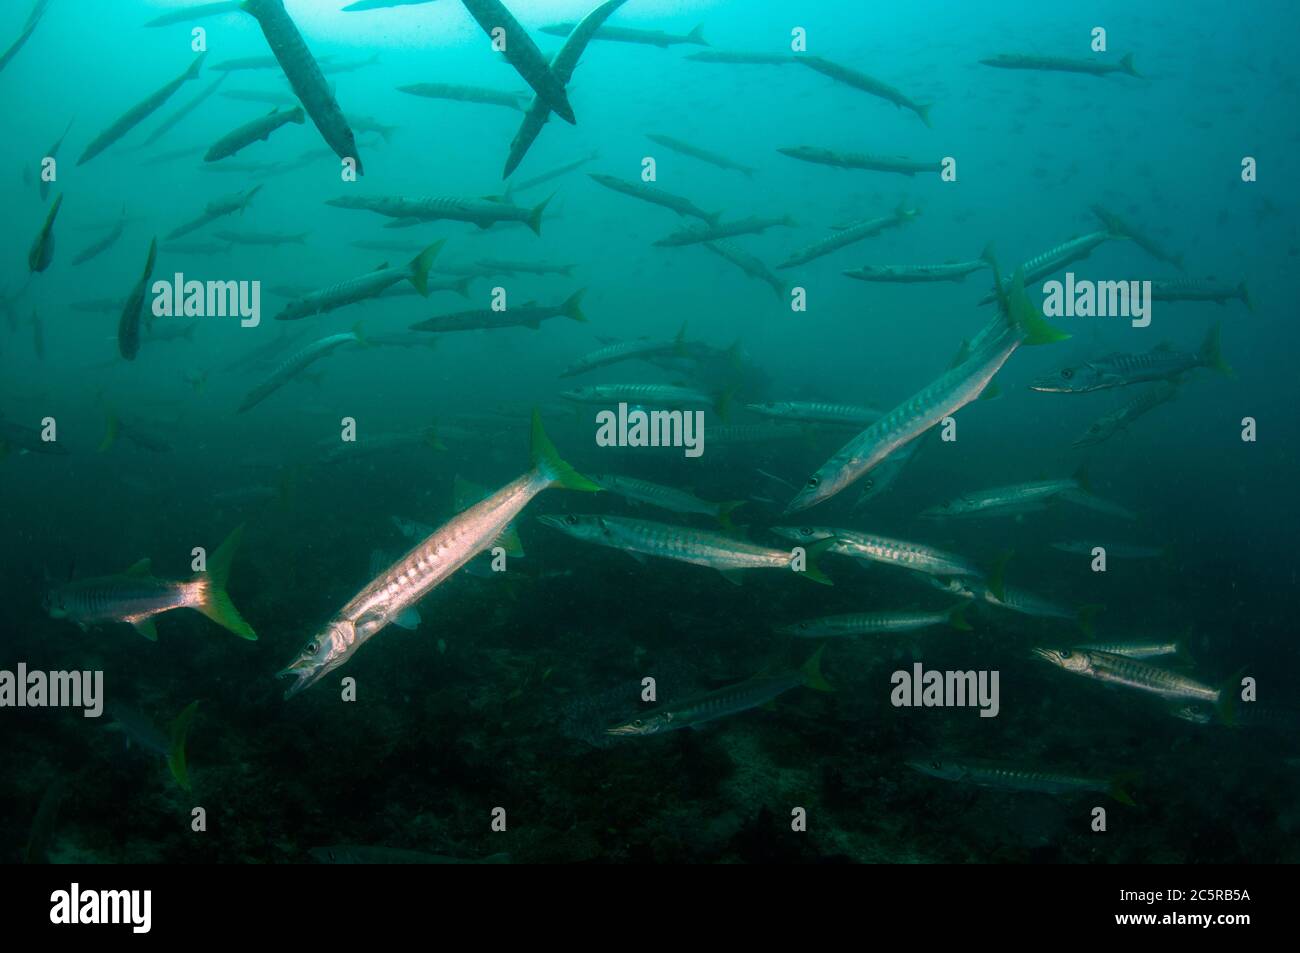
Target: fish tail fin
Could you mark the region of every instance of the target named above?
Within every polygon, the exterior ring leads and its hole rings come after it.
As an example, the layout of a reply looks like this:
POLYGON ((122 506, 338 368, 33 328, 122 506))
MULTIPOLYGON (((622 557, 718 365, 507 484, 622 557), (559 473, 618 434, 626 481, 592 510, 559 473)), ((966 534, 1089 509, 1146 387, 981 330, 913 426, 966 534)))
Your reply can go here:
POLYGON ((144 271, 144 275, 146 279, 152 274, 156 262, 157 248, 157 240, 155 236, 151 241, 146 265, 144 271))
POLYGON ((1005 600, 1005 567, 1014 555, 1014 550, 1006 549, 999 553, 988 578, 988 588, 1000 602, 1005 600))
POLYGON ((167 762, 172 775, 183 790, 188 792, 192 789, 187 771, 186 744, 189 728, 197 709, 199 703, 196 699, 183 709, 170 726, 170 746, 167 755, 167 762))
POLYGON ((1088 472, 1088 465, 1086 462, 1081 464, 1074 473, 1073 477, 1079 489, 1086 493, 1092 493, 1092 488, 1088 472))
POLYGON ((825 678, 821 670, 821 659, 826 647, 824 642, 801 667, 804 685, 815 690, 825 692, 835 692, 834 688, 825 678))
POLYGON ((105 452, 113 446, 119 433, 120 427, 120 421, 116 414, 111 411, 106 411, 105 433, 96 451, 101 453, 105 452))
POLYGON ((735 526, 730 517, 731 513, 746 502, 745 500, 731 500, 720 503, 718 509, 717 518, 721 526, 728 531, 734 530, 735 526))
POLYGON ((587 319, 581 309, 581 300, 585 294, 587 289, 583 288, 575 292, 567 298, 561 307, 562 313, 567 317, 575 321, 586 323, 587 319))
POLYGON ((686 335, 687 323, 685 320, 674 338, 673 350, 676 357, 683 358, 689 356, 689 351, 686 345, 686 335))
POLYGON ((185 81, 196 78, 199 74, 200 69, 209 51, 205 50, 198 55, 185 74, 185 81))
POLYGON ((408 279, 422 297, 428 297, 428 274, 433 261, 446 241, 438 240, 421 251, 410 263, 411 272, 408 279))
POLYGON ((1056 328, 1047 322, 1029 300, 1024 287, 1023 270, 1018 268, 1012 278, 1010 288, 1005 295, 1008 318, 1022 336, 1024 345, 1031 346, 1054 343, 1068 339, 1072 336, 1056 328))
POLYGON ((1217 321, 1209 330, 1199 352, 1202 362, 1207 366, 1231 378, 1235 377, 1235 373, 1224 359, 1221 348, 1221 324, 1217 321))
POLYGON ((233 556, 242 538, 244 528, 242 524, 235 529, 208 559, 207 571, 199 576, 203 584, 199 589, 199 599, 194 608, 218 624, 242 638, 249 640, 257 640, 256 633, 242 617, 227 593, 227 585, 233 556))
POLYGON ((1104 606, 1100 604, 1087 604, 1079 608, 1076 614, 1077 622, 1081 631, 1090 638, 1093 634, 1092 621, 1096 614, 1104 609, 1104 606))
POLYGON ((995 245, 994 241, 989 241, 984 247, 979 257, 983 261, 992 267, 996 268, 995 245))
POLYGON ((1246 283, 1244 280, 1237 286, 1242 301, 1249 311, 1253 313, 1255 308, 1246 283))
POLYGON ((806 561, 804 570, 797 573, 799 577, 804 577, 813 582, 828 586, 833 585, 833 581, 821 570, 816 560, 822 554, 835 545, 837 541, 833 536, 813 544, 805 550, 806 561))
POLYGON ((687 41, 698 45, 707 46, 711 45, 705 38, 703 32, 703 23, 695 26, 687 35, 687 41))
POLYGON ((716 395, 713 406, 715 411, 720 419, 724 422, 729 420, 731 406, 735 390, 734 387, 729 387, 716 395))
POLYGON ((1178 254, 1171 257, 1171 262, 1181 271, 1185 271, 1184 258, 1184 254, 1178 254))
POLYGON ((961 631, 971 631, 972 627, 966 617, 969 607, 969 602, 963 601, 951 607, 947 614, 947 621, 949 625, 961 631))
POLYGON ((1246 666, 1238 670, 1220 686, 1217 699, 1214 704, 1216 713, 1221 723, 1230 726, 1236 724, 1237 716, 1237 704, 1239 699, 1240 683, 1247 670, 1246 666))
POLYGON ((455 283, 454 290, 463 297, 468 299, 470 296, 469 290, 473 276, 466 276, 455 283))
POLYGON ((305 115, 304 108, 301 106, 296 107, 288 114, 290 122, 297 124, 305 124, 305 115))
POLYGON ((1136 71, 1134 61, 1134 53, 1127 53, 1121 59, 1119 63, 1121 70, 1131 76, 1141 78, 1141 74, 1136 71))
POLYGON ((1107 791, 1108 795, 1115 800, 1128 806, 1136 806, 1136 803, 1126 788, 1135 780, 1135 776, 1131 771, 1113 776, 1110 780, 1107 791))
POLYGON ((933 103, 928 104, 918 105, 913 108, 915 112, 927 128, 932 128, 930 117, 930 113, 933 103))
POLYGON ((603 489, 599 485, 581 474, 561 458, 557 450, 545 432, 539 412, 534 408, 531 426, 531 445, 530 450, 533 467, 548 477, 551 485, 579 491, 597 492, 603 489))
POLYGON ((356 344, 362 348, 371 347, 370 343, 363 333, 363 323, 359 321, 352 326, 351 331, 356 339, 356 344))
POLYGON ((548 204, 554 197, 556 193, 551 193, 553 194, 541 202, 530 211, 527 221, 528 226, 536 235, 541 236, 541 232, 542 218, 544 210, 548 204))

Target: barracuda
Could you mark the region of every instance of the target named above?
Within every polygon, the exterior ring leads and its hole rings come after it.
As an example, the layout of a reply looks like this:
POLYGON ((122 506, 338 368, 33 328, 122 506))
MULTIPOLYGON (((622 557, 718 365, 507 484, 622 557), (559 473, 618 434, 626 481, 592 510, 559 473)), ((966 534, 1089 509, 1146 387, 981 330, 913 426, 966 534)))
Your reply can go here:
POLYGON ((267 140, 274 131, 287 124, 305 124, 305 115, 302 107, 296 107, 282 114, 277 106, 267 115, 241 126, 219 139, 205 154, 204 162, 213 162, 235 154, 254 142, 267 140))
POLYGON ((715 518, 726 529, 732 529, 730 514, 746 501, 740 500, 714 502, 701 499, 686 491, 631 477, 609 474, 592 476, 593 480, 606 490, 616 495, 678 513, 706 515, 715 518))
POLYGON ((476 556, 495 543, 536 495, 551 486, 584 491, 598 491, 600 487, 573 469, 560 456, 543 429, 539 413, 533 412, 532 423, 531 469, 486 498, 458 514, 368 584, 333 617, 318 634, 310 638, 300 653, 278 676, 296 678, 284 697, 292 697, 344 664, 364 644, 476 556))
POLYGON ((1022 276, 1018 271, 1013 279, 1004 312, 981 335, 983 342, 967 359, 891 411, 844 446, 814 474, 786 508, 786 513, 797 512, 829 499, 850 485, 897 450, 923 434, 940 421, 979 397, 999 370, 1020 346, 1051 343, 1069 337, 1050 326, 1036 312, 1025 294, 1022 276))
POLYGON ((919 283, 945 281, 961 282, 970 274, 990 267, 992 256, 991 245, 986 247, 978 260, 964 262, 955 262, 932 265, 866 265, 858 269, 842 271, 845 276, 868 282, 901 283, 919 283))
POLYGON ((1183 279, 1151 282, 1151 299, 1159 301, 1211 301, 1222 305, 1231 300, 1240 300, 1250 312, 1255 310, 1245 280, 1235 283, 1218 281, 1211 279, 1183 279))
POLYGON ((226 592, 231 563, 244 533, 242 524, 210 555, 206 571, 182 581, 160 579, 152 576, 149 559, 141 560, 122 574, 75 581, 52 589, 46 596, 45 607, 52 618, 70 620, 83 628, 109 622, 130 624, 148 639, 157 641, 154 616, 185 607, 197 611, 243 639, 256 640, 256 633, 241 616, 226 592))
MULTIPOLYGON (((559 51, 550 62, 549 69, 562 87, 567 85, 583 52, 597 30, 627 0, 608 0, 590 12, 570 33, 559 51)), ((533 100, 511 144, 502 177, 507 179, 518 166, 548 121, 552 108, 545 97, 538 95, 533 100)), ((517 187, 516 192, 551 176, 547 173, 517 187)), ((581 162, 572 164, 569 168, 576 168, 581 162)))
POLYGON ((769 228, 780 226, 793 227, 797 224, 793 218, 787 215, 780 217, 754 217, 721 223, 715 226, 683 229, 653 243, 656 247, 681 247, 715 241, 735 236, 760 233, 769 228))
MULTIPOLYGON (((715 569, 725 574, 736 570, 759 569, 793 569, 794 558, 791 552, 755 544, 720 533, 629 518, 587 514, 569 514, 564 516, 541 516, 540 522, 580 540, 625 551, 640 560, 647 556, 670 559, 715 569)), ((815 564, 814 557, 829 547, 829 540, 808 548, 806 568, 795 574, 825 585, 833 584, 815 564)))
POLYGON ((992 488, 969 493, 941 503, 922 511, 919 518, 927 520, 950 518, 995 516, 1018 511, 1051 501, 1069 492, 1087 488, 1086 469, 1082 467, 1070 478, 1037 481, 992 488))
POLYGON ((384 266, 375 271, 340 282, 289 303, 275 318, 281 321, 300 319, 324 313, 377 296, 392 286, 404 280, 408 281, 422 297, 428 295, 427 276, 432 263, 444 243, 441 239, 425 248, 405 266, 395 268, 384 266))
POLYGON ((1071 445, 1076 448, 1100 444, 1115 434, 1126 429, 1136 420, 1157 407, 1175 398, 1179 391, 1178 385, 1171 381, 1160 381, 1140 393, 1137 397, 1094 421, 1071 445))
POLYGON ((332 335, 316 340, 288 358, 264 381, 248 393, 241 402, 235 413, 243 413, 259 403, 286 383, 301 373, 309 366, 327 355, 339 347, 349 344, 361 344, 365 342, 355 328, 353 331, 332 335))
MULTIPOLYGON (((1025 285, 1030 285, 1070 264, 1087 258, 1096 247, 1108 240, 1127 237, 1115 233, 1107 229, 1091 233, 1060 244, 1022 263, 1021 268, 1025 285)), ((981 299, 979 304, 984 305, 998 300, 999 292, 996 287, 981 299)))
POLYGON ((1100 652, 1135 659, 1144 659, 1185 654, 1185 647, 1181 641, 1152 640, 1148 641, 1096 642, 1073 646, 1071 652, 1100 652))
POLYGON ((993 762, 966 760, 917 759, 906 762, 912 769, 931 777, 1005 791, 1030 792, 1058 795, 1087 792, 1102 792, 1126 805, 1133 805, 1134 801, 1122 787, 1119 779, 1090 778, 993 762))
POLYGON ((886 156, 858 153, 840 153, 817 146, 780 147, 777 151, 789 157, 808 162, 842 168, 897 173, 911 177, 920 171, 936 173, 942 171, 942 164, 936 161, 930 162, 895 156, 886 156))
POLYGON ((834 80, 883 99, 897 106, 914 112, 928 129, 931 125, 929 115, 932 104, 918 104, 896 88, 882 81, 861 72, 830 61, 819 56, 801 56, 797 59, 804 65, 834 80))
POLYGON ((318 63, 304 41, 294 21, 286 11, 282 0, 244 0, 242 8, 257 20, 269 46, 300 102, 328 145, 340 159, 354 161, 357 174, 364 175, 362 162, 357 150, 354 135, 318 63))
POLYGON ((648 736, 676 729, 687 728, 746 711, 764 705, 790 690, 802 686, 825 692, 834 691, 819 671, 823 646, 801 668, 774 675, 761 675, 743 682, 659 708, 645 715, 605 729, 607 735, 625 737, 648 736))
POLYGON ((202 64, 207 55, 206 51, 199 54, 193 62, 181 75, 129 110, 95 138, 85 149, 77 162, 79 166, 96 157, 160 107, 186 82, 197 77, 202 64))
POLYGON ((1072 674, 1109 684, 1132 689, 1170 700, 1184 700, 1213 704, 1223 710, 1223 706, 1231 701, 1231 692, 1210 686, 1179 673, 1155 666, 1134 658, 1093 650, 1080 651, 1065 649, 1035 647, 1030 651, 1033 656, 1072 674))
POLYGON ((494 44, 500 39, 500 52, 521 77, 547 105, 550 110, 570 124, 576 123, 576 118, 567 97, 564 83, 553 71, 534 41, 500 0, 461 0, 464 6, 494 44))
POLYGON ((883 415, 879 408, 824 402, 794 401, 746 404, 746 409, 762 416, 791 421, 862 427, 873 423, 883 415))
POLYGON ((1069 365, 1052 374, 1036 378, 1029 386, 1032 390, 1051 393, 1084 393, 1150 381, 1171 380, 1198 368, 1210 368, 1228 377, 1235 375, 1222 356, 1220 339, 1220 326, 1217 322, 1210 329, 1198 352, 1180 352, 1165 344, 1141 354, 1114 353, 1077 365, 1069 365))
POLYGON ((805 638, 846 637, 915 631, 942 625, 948 625, 961 631, 969 631, 971 627, 965 618, 968 603, 960 603, 946 610, 924 611, 900 611, 844 614, 800 621, 777 629, 780 634, 805 638))
POLYGON ((718 223, 719 214, 705 212, 688 199, 665 191, 657 187, 640 182, 628 182, 610 175, 588 172, 588 176, 601 185, 613 191, 670 209, 680 215, 698 218, 712 226, 718 223))
POLYGON ((751 167, 735 162, 727 157, 699 147, 674 137, 661 134, 646 134, 646 137, 657 144, 683 155, 694 158, 706 163, 725 170, 741 172, 747 176, 752 176, 756 170, 751 167))
POLYGON ((984 576, 979 568, 963 557, 924 544, 869 534, 849 529, 818 526, 814 527, 774 527, 771 531, 782 538, 809 545, 825 540, 834 541, 828 551, 840 555, 899 567, 935 576, 955 575, 980 579, 984 576))

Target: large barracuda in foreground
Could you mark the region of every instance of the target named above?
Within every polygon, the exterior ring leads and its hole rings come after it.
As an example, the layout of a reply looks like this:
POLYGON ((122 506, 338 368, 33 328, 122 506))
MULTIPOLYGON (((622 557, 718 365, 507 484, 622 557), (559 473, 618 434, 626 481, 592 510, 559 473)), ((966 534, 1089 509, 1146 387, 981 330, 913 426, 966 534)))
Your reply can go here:
POLYGON ((1021 274, 1016 272, 1003 311, 981 336, 982 342, 967 359, 891 411, 848 443, 817 471, 786 508, 787 513, 800 511, 831 498, 873 468, 895 451, 918 437, 940 421, 979 397, 999 370, 1020 346, 1051 343, 1069 337, 1045 322, 1030 303, 1025 293, 1021 274))
POLYGON ((79 580, 51 589, 46 598, 45 607, 53 618, 66 619, 83 627, 110 622, 130 624, 149 640, 157 640, 153 617, 175 609, 186 608, 196 610, 243 639, 256 640, 256 633, 241 616, 225 591, 231 563, 242 536, 242 524, 209 556, 207 569, 188 580, 177 581, 158 579, 152 575, 149 560, 142 560, 118 575, 79 580))
POLYGON ((834 690, 821 674, 820 665, 823 646, 800 668, 773 675, 759 675, 740 683, 660 707, 644 715, 607 728, 605 734, 623 737, 649 736, 676 729, 689 728, 765 705, 786 692, 801 686, 825 692, 834 690))
MULTIPOLYGON (((570 514, 563 516, 541 516, 538 521, 583 541, 623 550, 639 560, 646 556, 666 558, 715 569, 726 575, 738 570, 775 568, 793 570, 794 558, 790 551, 759 545, 721 533, 622 517, 570 514)), ((813 556, 829 547, 829 542, 822 542, 808 550, 806 567, 795 574, 826 585, 832 584, 813 562, 813 556)))
POLYGON ((539 415, 534 411, 532 422, 532 469, 454 517, 373 580, 352 599, 304 647, 300 654, 278 675, 297 679, 285 694, 290 698, 343 664, 366 642, 472 559, 492 545, 538 493, 553 486, 586 491, 599 491, 599 487, 581 475, 562 459, 544 432, 539 415))
POLYGON ((498 30, 502 35, 500 52, 550 109, 571 125, 577 122, 565 92, 564 82, 554 73, 534 41, 500 0, 461 0, 466 9, 493 41, 494 47, 498 40, 498 30))
MULTIPOLYGON (((626 0, 608 0, 584 18, 569 34, 560 51, 555 55, 550 64, 550 71, 562 87, 567 85, 585 48, 595 32, 626 0)), ((552 109, 547 99, 539 94, 534 98, 511 144, 502 177, 507 179, 520 163, 548 120, 552 109)))
POLYGON ((331 90, 316 60, 306 45, 292 19, 285 10, 283 0, 244 0, 243 9, 256 18, 271 49, 299 100, 327 143, 339 158, 355 160, 357 175, 365 174, 357 150, 354 135, 331 90))
POLYGON ((186 81, 196 78, 207 54, 206 51, 199 55, 184 73, 129 110, 94 139, 86 148, 77 162, 78 167, 98 155, 163 105, 186 81))
POLYGON ((433 260, 444 243, 441 239, 425 248, 406 265, 399 267, 382 266, 375 271, 340 282, 292 301, 276 316, 276 320, 296 320, 331 311, 348 305, 375 297, 399 282, 406 280, 424 297, 428 294, 427 276, 433 260))

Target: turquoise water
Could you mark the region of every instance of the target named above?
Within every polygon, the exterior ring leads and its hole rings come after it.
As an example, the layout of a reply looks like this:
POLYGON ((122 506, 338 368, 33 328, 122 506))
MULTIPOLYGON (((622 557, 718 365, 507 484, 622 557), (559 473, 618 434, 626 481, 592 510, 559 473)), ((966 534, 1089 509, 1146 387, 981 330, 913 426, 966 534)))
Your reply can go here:
MULTIPOLYGON (((1293 5, 916 3, 866 11, 857 3, 626 2, 607 24, 708 42, 590 42, 567 86, 576 126, 552 116, 511 178, 500 175, 523 112, 507 106, 413 96, 398 87, 446 82, 535 97, 458 0, 349 13, 321 0, 285 0, 356 140, 357 180, 309 117, 216 162, 203 156, 224 134, 297 102, 281 68, 224 69, 272 53, 257 19, 238 10, 152 29, 144 24, 177 4, 53 0, 0 74, 8 122, 1 153, 9 253, 0 269, 4 641, 0 669, 103 671, 105 697, 162 731, 194 699, 185 792, 160 755, 66 709, 0 710, 11 755, 0 788, 0 841, 54 861, 306 861, 315 847, 348 844, 521 861, 1295 861, 1294 828, 1296 430, 1293 411, 1296 136, 1293 5), (477 498, 455 492, 458 477, 492 493, 527 470, 534 408, 563 458, 583 473, 631 476, 738 506, 736 536, 788 550, 771 526, 837 527, 935 545, 1068 610, 1058 619, 970 605, 970 626, 828 640, 820 666, 834 693, 794 688, 771 703, 658 737, 609 738, 603 728, 648 714, 641 679, 653 677, 662 706, 800 666, 820 644, 780 632, 789 622, 845 613, 949 609, 955 599, 903 569, 814 554, 834 587, 753 569, 737 587, 709 568, 595 546, 540 523, 537 516, 598 513, 714 532, 716 519, 557 489, 544 491, 515 520, 524 553, 495 574, 481 556, 420 601, 418 628, 388 627, 319 683, 288 700, 275 676, 374 575, 417 543, 394 519, 439 527, 477 498), (955 412, 956 440, 931 432, 889 490, 861 503, 862 479, 814 509, 784 514, 797 489, 861 428, 801 424, 732 444, 725 427, 772 423, 745 405, 792 400, 895 408, 945 371, 960 346, 996 318, 988 269, 951 283, 863 283, 845 269, 974 261, 989 244, 1001 271, 1101 227, 1098 204, 1184 264, 1156 260, 1133 237, 1111 236, 1087 256, 1025 285, 1040 310, 1045 280, 1212 280, 1246 300, 1153 302, 1149 327, 1122 317, 1053 317, 1068 341, 1017 350, 995 378, 999 395, 955 412), (77 625, 46 611, 45 592, 150 559, 156 577, 188 579, 194 546, 211 550, 243 523, 229 594, 259 638, 243 641, 194 611, 160 615, 154 643, 120 623, 77 625), (1200 367, 1180 375, 1176 396, 1107 441, 1079 450, 1074 439, 1148 384, 1071 395, 1031 391, 1032 380, 1115 352, 1196 351, 1216 324, 1231 376, 1200 367), (1151 692, 1096 684, 1030 658, 1031 647, 1142 640, 1185 641, 1184 655, 1151 663, 1215 689, 1250 679, 1258 700, 1196 709, 1210 724, 1187 722, 1151 692), (685 387, 704 395, 705 451, 599 446, 594 405, 564 398, 572 387, 633 384, 685 387), (666 235, 703 222, 604 188, 588 172, 638 184, 650 163, 658 187, 727 222, 753 216, 789 221, 727 240, 775 275, 776 288, 701 246, 656 247, 666 235), (1057 499, 1042 509, 972 521, 924 521, 925 509, 976 490, 1072 475, 1083 466, 1091 492, 1132 519, 1057 499), (999 713, 892 706, 890 677, 918 662, 928 669, 999 672, 999 713), (406 262, 440 240, 429 281, 468 284, 421 298, 400 278, 389 293, 290 322, 275 317, 288 303, 340 281, 406 262), (1055 795, 946 782, 908 767, 916 758, 1121 780, 1133 806, 1098 792, 1055 795), (154 317, 153 281, 259 282, 257 316, 154 317), (539 226, 403 219, 325 203, 384 197, 486 199, 522 219, 544 202, 539 226), (409 327, 452 312, 562 303, 579 291, 583 319, 440 334, 409 327), (798 146, 950 163, 950 172, 909 175, 805 162, 777 151, 798 146), (102 153, 76 164, 98 133, 194 63, 203 43, 201 71, 102 153), (1112 64, 1130 52, 1138 75, 997 69, 980 60, 1017 52, 1112 64), (799 248, 904 208, 908 221, 801 266, 776 267, 799 248), (929 107, 929 127, 915 113, 800 62, 812 56, 842 64, 929 107), (238 410, 301 347, 349 331, 349 339, 245 411, 238 410), (126 359, 122 309, 156 238, 160 245, 145 300, 139 353, 126 359), (582 356, 611 343, 674 340, 690 345, 561 377, 582 356), (1058 541, 1158 550, 1093 571, 1090 557, 1051 548, 1058 541), (242 193, 243 208, 172 240, 166 236, 215 201, 242 193), (716 63, 691 58, 715 50, 790 55, 780 64, 716 63), (753 170, 724 169, 646 138, 664 134, 753 170), (192 839, 187 826, 195 804, 221 820, 219 833, 192 839), (219 87, 153 142, 150 134, 224 75, 219 87), (34 243, 53 252, 41 272, 22 257, 34 243), (526 180, 586 158, 580 166, 527 189, 526 180), (1094 807, 1106 808, 1108 837, 1091 831, 1094 807), (52 244, 38 238, 58 196, 52 244), (73 261, 122 226, 103 253, 73 261), (32 824, 44 797, 58 815, 32 824)), ((548 59, 565 41, 540 28, 587 15, 586 4, 509 4, 548 59)), ((32 7, 11 1, 0 14, 0 48, 19 38, 32 7)))

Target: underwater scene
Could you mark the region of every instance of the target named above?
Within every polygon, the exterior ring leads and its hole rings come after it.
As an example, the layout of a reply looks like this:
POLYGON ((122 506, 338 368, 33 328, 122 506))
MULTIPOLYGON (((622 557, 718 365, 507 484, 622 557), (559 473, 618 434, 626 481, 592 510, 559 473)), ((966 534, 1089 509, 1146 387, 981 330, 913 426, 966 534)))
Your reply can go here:
POLYGON ((1295 634, 1300 467, 1296 400, 1300 7, 1284 0, 1107 2, 770 0, 5 0, 0 6, 4 260, 0 264, 0 590, 6 610, 0 649, 0 855, 6 863, 905 863, 1220 864, 1300 861, 1300 655, 1295 634))

